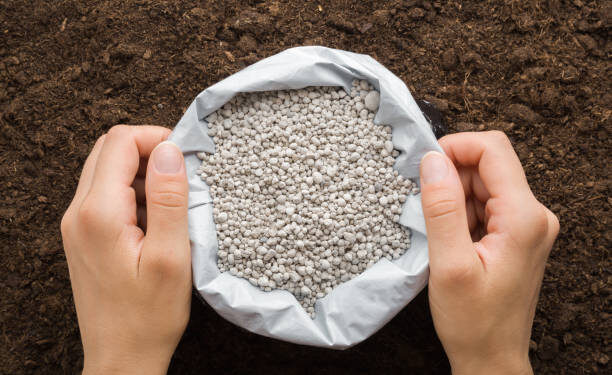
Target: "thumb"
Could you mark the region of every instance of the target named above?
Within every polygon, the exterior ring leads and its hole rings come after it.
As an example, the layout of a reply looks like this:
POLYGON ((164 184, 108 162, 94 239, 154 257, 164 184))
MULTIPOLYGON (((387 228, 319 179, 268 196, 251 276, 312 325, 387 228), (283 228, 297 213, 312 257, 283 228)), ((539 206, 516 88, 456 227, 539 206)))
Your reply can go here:
POLYGON ((189 247, 187 213, 188 203, 188 187, 183 156, 178 146, 168 140, 156 146, 149 158, 145 182, 147 215, 147 229, 141 262, 154 264, 158 266, 166 267, 181 266, 190 259, 189 247))
POLYGON ((458 174, 452 162, 442 153, 432 151, 427 153, 422 159, 420 168, 421 184, 421 197, 427 232, 431 273, 433 278, 438 276, 448 279, 463 278, 473 267, 477 258, 469 232, 465 202, 465 194, 458 174))

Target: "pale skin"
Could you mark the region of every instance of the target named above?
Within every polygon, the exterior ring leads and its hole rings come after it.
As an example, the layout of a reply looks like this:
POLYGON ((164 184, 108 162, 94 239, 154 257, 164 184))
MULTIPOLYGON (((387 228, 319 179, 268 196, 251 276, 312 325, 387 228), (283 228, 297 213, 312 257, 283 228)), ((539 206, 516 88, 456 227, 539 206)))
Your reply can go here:
MULTIPOLYGON (((182 154, 174 144, 165 141, 170 130, 152 126, 117 126, 97 141, 84 166, 74 198, 62 220, 61 227, 84 351, 84 374, 164 374, 189 318, 191 289, 190 251, 187 226, 187 181, 182 154)), ((559 229, 557 218, 533 197, 519 161, 508 139, 500 132, 454 134, 441 139, 440 143, 446 154, 428 153, 421 163, 422 200, 428 234, 430 259, 429 299, 435 328, 448 356, 454 374, 532 374, 527 353, 531 328, 546 260, 559 229)))

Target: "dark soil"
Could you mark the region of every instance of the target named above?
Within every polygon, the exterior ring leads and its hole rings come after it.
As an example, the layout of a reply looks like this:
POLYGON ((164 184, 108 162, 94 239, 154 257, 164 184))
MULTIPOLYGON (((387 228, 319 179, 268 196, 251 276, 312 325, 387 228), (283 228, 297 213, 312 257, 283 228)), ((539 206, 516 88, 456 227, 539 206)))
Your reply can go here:
MULTIPOLYGON (((58 225, 75 189, 80 168, 95 139, 115 124, 161 124, 172 127, 195 96, 206 87, 260 59, 292 46, 317 44, 369 54, 402 78, 416 97, 438 105, 452 131, 501 129, 509 135, 525 168, 535 195, 559 216, 562 229, 549 261, 533 330, 531 358, 537 374, 609 373, 611 318, 610 311, 612 231, 610 227, 611 179, 610 121, 612 96, 610 73, 612 6, 611 1, 345 1, 191 1, 133 0, 111 1, 0 1, 0 289, 0 374, 77 373, 82 366, 82 351, 58 225)), ((262 372, 294 374, 389 373, 449 373, 446 357, 435 336, 424 292, 375 336, 351 350, 340 352, 296 346, 250 334, 224 321, 213 311, 194 298, 191 322, 171 364, 170 374, 210 373, 239 374, 262 372)))

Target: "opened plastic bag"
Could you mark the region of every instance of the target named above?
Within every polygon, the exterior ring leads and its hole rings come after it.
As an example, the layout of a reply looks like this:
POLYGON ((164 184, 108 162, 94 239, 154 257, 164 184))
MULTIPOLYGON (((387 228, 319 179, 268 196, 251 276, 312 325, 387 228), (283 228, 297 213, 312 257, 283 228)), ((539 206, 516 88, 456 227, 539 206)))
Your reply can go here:
POLYGON ((214 153, 214 142, 208 135, 206 117, 221 107, 237 93, 297 89, 309 86, 341 86, 348 92, 354 79, 366 79, 380 92, 380 105, 374 121, 378 124, 393 126, 392 139, 395 148, 400 151, 394 166, 402 176, 418 181, 419 162, 423 155, 430 150, 441 150, 429 125, 404 83, 388 70, 369 56, 321 47, 299 47, 287 50, 252 65, 201 92, 191 104, 169 138, 183 150, 189 182, 189 229, 191 244, 194 285, 205 301, 227 320, 252 332, 294 343, 338 349, 348 348, 364 340, 378 330, 418 294, 425 286, 428 276, 428 260, 426 234, 420 199, 420 195, 409 195, 402 209, 399 223, 411 230, 411 247, 399 259, 392 261, 383 258, 360 275, 334 288, 331 293, 316 302, 314 320, 310 317, 291 293, 283 290, 265 292, 228 272, 221 273, 217 267, 217 240, 209 188, 196 172, 201 162, 196 155, 197 151, 214 153))

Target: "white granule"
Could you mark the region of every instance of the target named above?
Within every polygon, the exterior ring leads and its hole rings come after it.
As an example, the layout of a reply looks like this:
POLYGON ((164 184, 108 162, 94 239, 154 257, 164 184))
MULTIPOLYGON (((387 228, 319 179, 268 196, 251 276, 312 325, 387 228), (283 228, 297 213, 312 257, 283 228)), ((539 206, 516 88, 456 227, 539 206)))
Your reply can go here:
POLYGON ((400 176, 392 167, 399 152, 393 149, 390 127, 373 124, 373 119, 379 104, 379 94, 365 81, 355 81, 349 94, 335 87, 314 87, 298 90, 240 94, 207 118, 210 135, 214 137, 216 154, 198 153, 202 163, 197 173, 209 185, 214 204, 213 212, 218 238, 218 266, 221 272, 229 271, 233 275, 244 278, 264 291, 282 289, 292 292, 312 318, 316 299, 322 298, 336 286, 355 277, 384 257, 390 260, 399 258, 411 244, 409 231, 398 224, 402 204, 408 194, 416 192, 416 184, 400 176))

